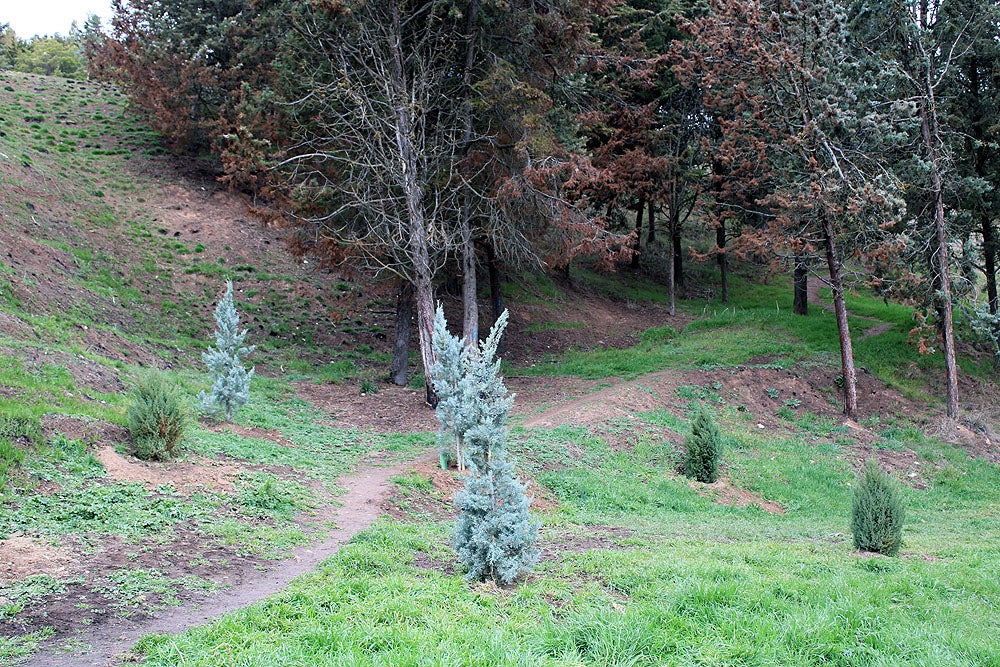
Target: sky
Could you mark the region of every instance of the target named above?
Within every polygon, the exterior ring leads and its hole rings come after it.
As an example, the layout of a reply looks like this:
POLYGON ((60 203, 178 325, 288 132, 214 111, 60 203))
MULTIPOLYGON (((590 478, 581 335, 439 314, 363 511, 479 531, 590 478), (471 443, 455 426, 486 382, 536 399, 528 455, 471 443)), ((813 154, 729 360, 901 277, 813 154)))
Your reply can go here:
POLYGON ((110 5, 112 0, 0 0, 0 24, 8 23, 18 36, 25 39, 38 35, 59 33, 66 36, 72 21, 76 20, 80 26, 91 12, 101 17, 102 23, 106 25, 109 21, 111 14, 110 5))

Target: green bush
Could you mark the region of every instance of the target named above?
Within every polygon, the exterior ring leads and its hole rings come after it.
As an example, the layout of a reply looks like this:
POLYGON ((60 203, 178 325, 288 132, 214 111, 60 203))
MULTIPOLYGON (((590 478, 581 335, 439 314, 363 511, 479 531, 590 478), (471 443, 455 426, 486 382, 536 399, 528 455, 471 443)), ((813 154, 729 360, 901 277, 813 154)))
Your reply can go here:
POLYGON ((902 541, 902 532, 905 515, 904 505, 898 484, 893 478, 879 468, 876 461, 868 460, 854 488, 852 505, 851 526, 855 547, 860 550, 878 553, 891 556, 899 552, 902 541))
POLYGON ((708 484, 717 480, 719 463, 722 455, 722 439, 721 434, 710 413, 704 409, 699 409, 692 426, 691 434, 685 439, 686 449, 684 460, 684 475, 708 484))
POLYGON ((134 444, 136 456, 144 460, 165 460, 173 454, 185 431, 187 418, 183 404, 177 391, 161 373, 150 373, 138 379, 127 413, 127 423, 134 444))

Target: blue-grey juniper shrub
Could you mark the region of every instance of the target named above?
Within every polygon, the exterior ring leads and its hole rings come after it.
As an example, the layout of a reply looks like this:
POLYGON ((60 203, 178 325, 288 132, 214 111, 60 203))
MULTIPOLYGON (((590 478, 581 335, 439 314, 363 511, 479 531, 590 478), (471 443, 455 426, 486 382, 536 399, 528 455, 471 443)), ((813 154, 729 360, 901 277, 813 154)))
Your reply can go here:
POLYGON ((449 333, 440 305, 436 314, 433 342, 438 361, 432 366, 432 380, 439 399, 437 413, 441 426, 439 437, 443 462, 454 441, 457 465, 470 469, 463 490, 456 495, 456 504, 460 512, 453 541, 459 560, 467 567, 467 579, 480 581, 491 579, 499 584, 510 584, 521 574, 531 569, 538 560, 538 523, 532 520, 529 513, 530 499, 523 484, 516 477, 513 464, 506 460, 507 417, 514 398, 504 386, 496 351, 508 318, 506 311, 498 319, 488 337, 477 347, 465 348, 461 340, 449 333))
POLYGON ((199 399, 203 411, 208 414, 217 416, 222 415, 226 421, 230 421, 239 408, 248 403, 250 383, 254 373, 254 368, 246 369, 243 364, 243 358, 254 351, 255 346, 243 346, 248 331, 239 329, 239 315, 236 310, 233 297, 233 281, 227 281, 225 295, 216 308, 215 317, 217 328, 215 334, 216 346, 203 353, 202 358, 208 367, 212 381, 211 393, 200 392, 199 399))

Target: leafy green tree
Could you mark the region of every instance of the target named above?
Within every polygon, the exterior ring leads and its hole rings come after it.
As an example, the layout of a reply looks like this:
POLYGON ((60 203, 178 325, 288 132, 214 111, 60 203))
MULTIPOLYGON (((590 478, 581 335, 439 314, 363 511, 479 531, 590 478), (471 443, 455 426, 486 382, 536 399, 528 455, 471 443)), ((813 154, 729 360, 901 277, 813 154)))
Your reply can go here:
POLYGON ((231 421, 233 414, 249 400, 250 383, 254 373, 254 368, 246 369, 243 364, 243 358, 254 351, 255 346, 244 346, 247 330, 240 331, 239 316, 235 307, 232 281, 227 281, 225 295, 216 308, 215 317, 217 327, 215 335, 216 346, 201 356, 208 367, 212 381, 211 393, 202 392, 199 397, 203 410, 210 414, 223 414, 226 421, 231 421))
POLYGON ((847 16, 838 0, 793 0, 789 2, 735 3, 713 0, 708 14, 683 24, 691 38, 679 50, 675 70, 684 82, 701 87, 705 108, 716 114, 722 138, 712 163, 736 165, 751 158, 766 165, 767 193, 762 199, 769 209, 765 226, 743 232, 744 249, 800 261, 803 256, 822 255, 825 260, 839 334, 846 415, 858 417, 856 373, 845 296, 845 260, 881 244, 884 225, 895 219, 900 184, 881 161, 891 128, 878 101, 860 93, 856 74, 860 66, 847 29, 847 16))
MULTIPOLYGON (((893 170, 906 182, 906 217, 899 228, 906 256, 900 273, 911 279, 899 283, 924 305, 928 323, 933 321, 944 360, 947 416, 958 417, 958 376, 954 307, 969 286, 955 249, 964 236, 967 240, 970 217, 979 219, 984 250, 988 254, 996 248, 993 233, 995 173, 996 150, 990 146, 991 120, 996 109, 989 98, 995 84, 987 84, 983 76, 995 76, 996 44, 1000 34, 1000 9, 991 0, 857 0, 851 4, 851 29, 861 50, 867 55, 868 72, 879 72, 877 91, 884 106, 895 108, 901 149, 894 156, 893 170)), ((921 343, 924 350, 933 351, 938 345, 921 343)))
POLYGON ((37 37, 28 41, 25 49, 16 56, 15 69, 23 72, 76 79, 86 79, 86 64, 76 41, 70 38, 56 37, 37 37))
POLYGON ((25 50, 26 46, 25 42, 19 38, 9 24, 0 24, 0 69, 14 69, 15 65, 20 54, 25 50))

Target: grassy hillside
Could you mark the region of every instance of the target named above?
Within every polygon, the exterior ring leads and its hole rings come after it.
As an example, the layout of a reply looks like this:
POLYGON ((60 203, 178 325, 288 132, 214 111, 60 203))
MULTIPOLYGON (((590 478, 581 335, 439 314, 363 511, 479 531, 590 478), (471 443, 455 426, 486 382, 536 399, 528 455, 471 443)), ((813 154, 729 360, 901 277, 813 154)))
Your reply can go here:
MULTIPOLYGON (((836 327, 819 290, 807 318, 791 315, 791 291, 784 281, 735 280, 733 303, 682 300, 678 317, 665 316, 662 288, 641 275, 599 275, 575 266, 571 283, 520 277, 504 287, 514 314, 505 352, 508 385, 517 393, 511 449, 535 499, 545 555, 535 573, 511 588, 466 583, 449 547, 458 474, 420 462, 396 478, 381 521, 287 591, 186 634, 147 637, 135 657, 151 665, 730 665, 1000 665, 995 637, 1000 635, 1000 473, 993 368, 970 354, 962 359, 964 420, 944 423, 938 393, 941 359, 919 355, 905 341, 912 325, 909 310, 858 294, 849 299, 860 376, 862 423, 846 422, 840 413, 836 327), (856 469, 871 456, 902 481, 908 512, 902 554, 894 559, 859 553, 850 546, 849 510, 856 469), (714 411, 726 436, 722 479, 711 486, 690 482, 677 473, 680 450, 698 405, 714 411)), ((266 568, 330 531, 346 471, 413 459, 431 448, 435 423, 416 390, 383 384, 393 303, 374 286, 287 255, 278 230, 260 229, 241 200, 221 189, 203 163, 166 156, 114 89, 0 71, 0 646, 2 662, 100 650, 103 632, 205 602, 223 588, 240 589, 266 568), (208 384, 199 357, 210 341, 212 311, 227 278, 233 279, 259 367, 249 404, 230 426, 192 420, 180 459, 152 465, 135 460, 123 424, 131 380, 144 368, 159 366, 190 400, 208 384)))

